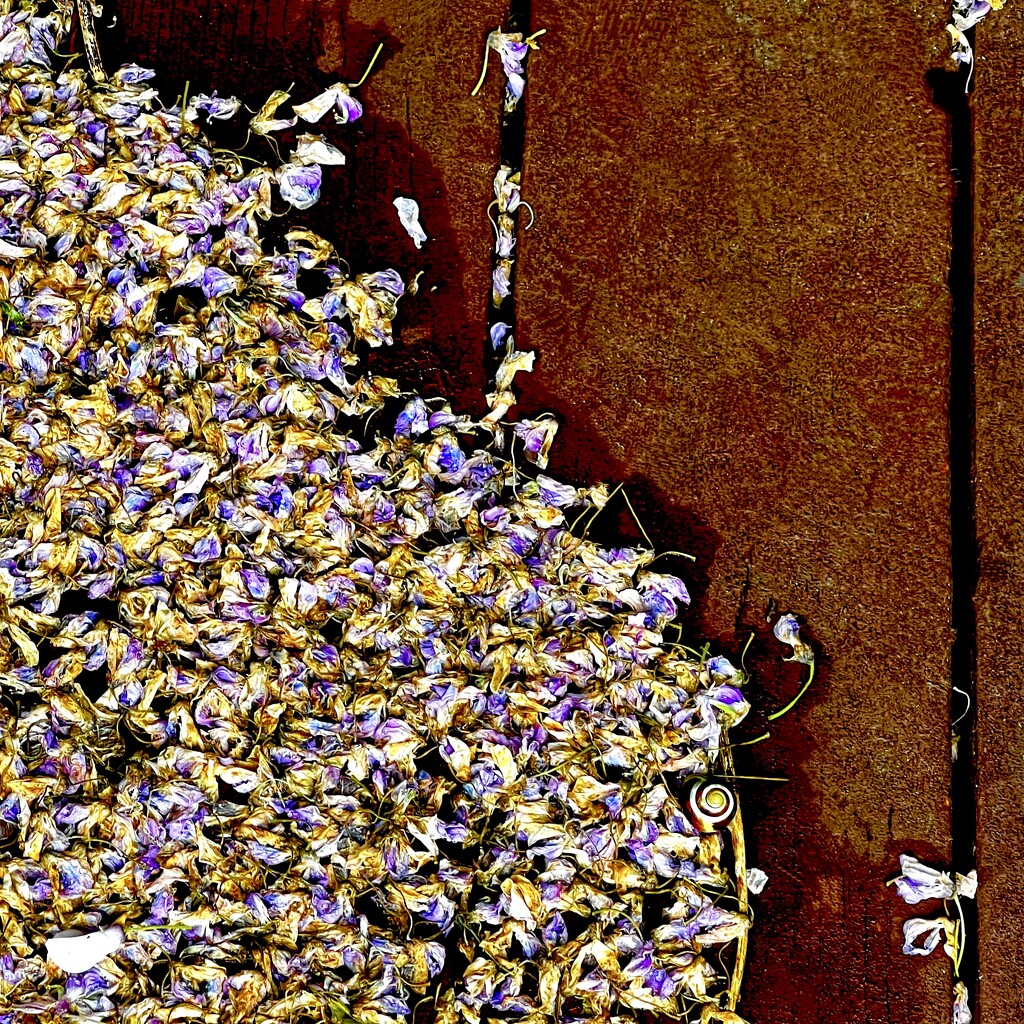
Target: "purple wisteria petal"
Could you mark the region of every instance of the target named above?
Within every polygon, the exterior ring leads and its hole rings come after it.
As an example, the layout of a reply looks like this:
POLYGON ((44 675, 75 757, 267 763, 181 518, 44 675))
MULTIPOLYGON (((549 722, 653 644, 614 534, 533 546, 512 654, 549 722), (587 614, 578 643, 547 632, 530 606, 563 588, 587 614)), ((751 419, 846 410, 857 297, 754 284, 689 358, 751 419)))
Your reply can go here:
POLYGON ((185 115, 187 119, 194 120, 199 112, 206 114, 207 120, 227 120, 234 116, 241 107, 241 101, 236 97, 219 97, 215 91, 211 94, 197 94, 189 99, 185 115))
POLYGON ((296 209, 304 210, 314 205, 319 199, 322 180, 322 172, 320 166, 314 163, 310 165, 296 164, 286 164, 277 170, 277 178, 282 198, 296 209))
POLYGON ((910 955, 928 955, 942 943, 949 947, 956 928, 947 917, 939 917, 934 919, 912 918, 904 922, 903 927, 904 940, 903 953, 910 955))
POLYGON ((787 614, 780 617, 773 628, 774 635, 779 641, 792 647, 792 654, 787 660, 799 662, 805 664, 813 664, 814 657, 812 648, 801 640, 799 623, 795 615, 787 614))
POLYGON ((910 855, 904 854, 900 856, 901 874, 895 880, 896 891, 906 903, 913 905, 925 900, 934 899, 950 899, 954 896, 955 887, 952 877, 944 872, 939 871, 922 863, 910 855))
POLYGON ((208 299, 216 298, 233 293, 239 290, 239 282, 237 278, 217 267, 208 267, 203 273, 201 286, 204 294, 208 299))

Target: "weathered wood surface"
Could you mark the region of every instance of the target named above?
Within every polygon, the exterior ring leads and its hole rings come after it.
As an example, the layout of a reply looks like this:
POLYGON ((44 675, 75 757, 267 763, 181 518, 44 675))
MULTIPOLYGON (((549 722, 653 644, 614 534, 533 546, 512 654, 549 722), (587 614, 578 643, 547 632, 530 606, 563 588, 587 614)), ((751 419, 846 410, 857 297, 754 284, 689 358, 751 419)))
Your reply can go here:
POLYGON ((1024 852, 1024 515, 1021 510, 1024 493, 1024 231, 1024 95, 1024 13, 1013 5, 988 17, 978 31, 979 64, 974 98, 976 210, 975 389, 976 395, 976 508, 980 566, 976 603, 978 626, 977 712, 977 756, 979 908, 979 1024, 1009 1024, 1024 1019, 1024 986, 1020 975, 1024 942, 1024 902, 1020 881, 1024 852))
POLYGON ((913 914, 884 885, 905 850, 938 863, 948 862, 950 588, 947 455, 950 193, 946 115, 933 106, 924 73, 943 64, 942 5, 728 3, 687 10, 668 0, 629 0, 597 5, 576 0, 533 0, 534 28, 549 28, 530 74, 524 195, 537 210, 536 226, 520 242, 518 307, 521 343, 538 350, 538 371, 525 385, 527 408, 553 408, 566 420, 556 468, 582 478, 624 480, 657 546, 694 552, 698 565, 676 564, 697 592, 690 632, 735 653, 755 629, 763 706, 776 709, 796 690, 796 673, 775 671, 780 646, 768 638, 767 614, 789 610, 804 617, 822 656, 824 671, 804 704, 777 723, 772 741, 741 752, 740 771, 791 777, 789 785, 746 784, 745 817, 753 858, 772 878, 760 899, 741 1011, 754 1023, 945 1022, 950 1014, 948 961, 902 956, 900 923, 913 914))
MULTIPOLYGON (((696 599, 686 630, 737 655, 751 629, 758 635, 747 663, 758 673, 757 701, 774 709, 796 692, 798 674, 780 665, 766 616, 785 610, 800 613, 823 657, 818 682, 800 707, 773 727, 773 739, 742 754, 741 771, 791 777, 788 785, 748 783, 743 792, 751 857, 772 876, 759 909, 742 1009, 752 1022, 932 1024, 950 1019, 949 975, 943 960, 902 957, 900 922, 911 914, 884 885, 905 850, 937 863, 949 861, 949 561, 947 451, 949 182, 946 119, 931 103, 923 73, 944 58, 941 5, 731 3, 692 10, 664 0, 534 0, 534 27, 549 28, 530 70, 525 194, 539 214, 518 253, 520 342, 539 350, 538 373, 525 384, 524 407, 555 409, 566 421, 554 456, 557 472, 585 479, 626 480, 630 496, 658 547, 693 551, 698 563, 663 561, 689 579, 696 599)), ((360 74, 378 39, 387 40, 387 59, 360 91, 368 114, 338 136, 350 164, 329 174, 328 208, 312 211, 356 266, 425 270, 422 292, 406 305, 402 343, 379 364, 464 405, 479 402, 491 235, 484 215, 497 153, 498 83, 494 72, 482 98, 469 99, 483 37, 506 13, 500 4, 281 0, 117 0, 126 57, 156 66, 173 86, 238 92, 256 107, 271 89, 296 80, 296 96, 360 74), (395 193, 418 198, 432 242, 417 254, 392 216, 395 193)), ((624 514, 605 528, 634 529, 624 514)))

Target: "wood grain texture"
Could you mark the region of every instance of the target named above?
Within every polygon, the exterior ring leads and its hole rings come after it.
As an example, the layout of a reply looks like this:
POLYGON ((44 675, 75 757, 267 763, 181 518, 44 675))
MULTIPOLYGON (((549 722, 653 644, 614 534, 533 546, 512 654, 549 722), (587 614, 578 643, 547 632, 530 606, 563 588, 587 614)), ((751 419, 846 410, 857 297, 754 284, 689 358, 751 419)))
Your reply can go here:
POLYGON ((591 4, 575 0, 533 0, 534 28, 548 28, 530 75, 524 194, 537 211, 536 226, 520 240, 518 309, 521 343, 538 351, 538 371, 525 382, 525 409, 554 408, 565 421, 554 469, 567 476, 624 481, 656 546, 693 552, 698 563, 674 563, 697 595, 686 632, 737 654, 752 629, 757 703, 770 709, 783 705, 799 684, 765 620, 783 610, 800 614, 822 655, 823 672, 803 704, 775 725, 772 742, 739 751, 741 773, 790 776, 788 785, 748 783, 742 792, 752 859, 772 877, 758 908, 741 1011, 751 1022, 946 1024, 951 1003, 948 961, 902 956, 900 924, 912 914, 885 885, 903 851, 948 864, 950 586, 947 458, 950 190, 946 117, 932 105, 925 72, 944 63, 943 11, 932 5, 726 3, 693 11, 663 0, 591 4))
MULTIPOLYGON (((420 293, 403 303, 400 346, 372 354, 373 369, 395 374, 432 394, 445 394, 464 407, 482 408, 484 388, 482 356, 490 282, 490 228, 486 216, 498 146, 500 91, 498 76, 493 75, 480 96, 470 98, 486 33, 504 18, 504 4, 490 0, 418 4, 412 0, 131 0, 112 0, 107 13, 116 12, 118 22, 107 34, 104 56, 109 69, 129 59, 157 69, 161 86, 172 101, 188 81, 190 94, 217 89, 223 95, 236 94, 257 110, 272 90, 290 86, 294 101, 304 101, 334 81, 358 81, 379 41, 385 50, 359 94, 365 115, 352 125, 334 126, 327 117, 315 127, 348 154, 345 167, 326 168, 322 202, 299 218, 334 241, 356 272, 394 266, 409 283, 420 270, 420 293), (430 241, 417 251, 399 223, 392 201, 397 194, 417 199, 430 241)), ((259 153, 270 162, 276 157, 268 146, 259 153)))
POLYGON ((1024 901, 1020 884, 1024 831, 1024 519, 1020 506, 1024 487, 1024 432, 1021 428, 1024 393, 1024 161, 1020 138, 1024 121, 1024 15, 1012 6, 987 18, 978 34, 979 62, 974 96, 976 212, 975 384, 976 401, 976 504, 980 565, 976 605, 978 625, 977 742, 979 967, 978 1024, 1008 1024, 1024 1019, 1024 989, 1021 982, 1021 950, 1024 945, 1024 901))

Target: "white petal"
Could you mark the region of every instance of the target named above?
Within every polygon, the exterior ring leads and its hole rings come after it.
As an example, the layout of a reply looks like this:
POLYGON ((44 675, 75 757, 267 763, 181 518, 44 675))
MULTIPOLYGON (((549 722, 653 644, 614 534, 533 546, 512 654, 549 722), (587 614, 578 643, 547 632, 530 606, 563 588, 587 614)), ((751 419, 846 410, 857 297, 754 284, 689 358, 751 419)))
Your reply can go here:
POLYGON ((291 159, 305 165, 316 163, 323 165, 343 165, 346 160, 344 153, 331 144, 327 143, 323 136, 315 136, 311 134, 302 134, 297 139, 298 145, 296 149, 291 155, 291 159))
POLYGON ((748 868, 745 874, 745 877, 748 889, 752 894, 757 895, 763 891, 768 882, 768 875, 762 870, 758 868, 748 868))
POLYGON ((935 949, 941 940, 942 934, 942 926, 940 922, 933 920, 921 918, 911 918, 904 922, 903 926, 904 940, 903 953, 910 955, 928 955, 935 949), (921 946, 915 945, 917 939, 924 936, 924 940, 921 946))
POLYGON ((956 894, 969 899, 974 899, 976 895, 978 885, 977 870, 972 870, 966 875, 956 874, 956 894))
POLYGON ((119 949, 124 940, 124 932, 118 925, 89 933, 67 931, 58 933, 46 941, 48 959, 68 974, 78 974, 88 971, 119 949))
POLYGON ((280 131, 294 126, 296 122, 295 118, 288 119, 273 119, 261 120, 253 119, 250 123, 250 127, 255 134, 266 135, 272 132, 280 131))
POLYGON ((328 110, 335 106, 342 85, 339 83, 334 85, 305 103, 293 105, 293 109, 297 115, 307 122, 318 122, 328 110))
POLYGON ((418 249, 428 238, 419 222, 419 209, 418 204, 415 200, 404 197, 397 197, 393 201, 402 225, 418 249))
POLYGON ((0 238, 0 256, 11 258, 19 258, 35 254, 37 250, 30 248, 12 244, 0 238))
POLYGON ((934 919, 912 918, 903 923, 904 942, 903 953, 910 955, 929 955, 942 941, 944 951, 955 961, 957 953, 957 927, 949 918, 942 916, 934 919), (917 939, 922 939, 921 945, 916 945, 917 939))

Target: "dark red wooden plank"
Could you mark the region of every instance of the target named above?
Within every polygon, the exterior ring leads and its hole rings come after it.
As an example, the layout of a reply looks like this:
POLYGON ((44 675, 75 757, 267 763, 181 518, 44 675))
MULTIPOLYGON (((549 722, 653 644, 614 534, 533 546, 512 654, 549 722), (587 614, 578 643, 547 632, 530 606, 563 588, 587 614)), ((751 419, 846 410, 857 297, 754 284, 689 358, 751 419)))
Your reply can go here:
POLYGON ((1021 127, 1024 109, 1020 83, 1024 77, 1024 16, 1012 6, 988 17, 978 31, 979 65, 974 99, 976 144, 976 314, 975 343, 976 437, 976 509, 980 567, 976 604, 978 627, 977 707, 977 756, 979 909, 979 1024, 997 1024, 1024 1019, 1024 989, 1021 984, 1021 949, 1024 944, 1024 904, 1019 881, 1024 845, 1024 521, 1020 501, 1024 490, 1024 342, 1021 329, 1024 322, 1024 159, 1021 149, 1021 127))
MULTIPOLYGON (((110 69, 129 59, 157 69, 171 101, 188 80, 190 94, 217 89, 223 94, 235 93, 257 110, 272 90, 294 84, 292 99, 300 103, 336 80, 351 82, 359 79, 379 41, 386 46, 368 81, 356 92, 367 108, 361 120, 338 128, 324 120, 316 125, 349 156, 345 167, 326 168, 322 202, 299 218, 332 239, 357 271, 393 266, 409 281, 421 270, 420 293, 404 303, 400 346, 374 355, 374 367, 468 406, 483 407, 482 355, 490 281, 490 229, 485 216, 498 146, 500 91, 495 75, 478 98, 471 97, 484 37, 505 15, 505 5, 495 0, 418 4, 409 0, 271 0, 262 3, 251 0, 116 0, 112 7, 119 20, 106 41, 104 57, 110 69), (419 252, 401 228, 391 200, 398 194, 417 199, 430 240, 419 252)), ((268 147, 260 155, 275 159, 268 147)))
POLYGON ((924 72, 944 61, 943 10, 930 3, 779 5, 760 0, 689 8, 663 0, 533 0, 534 27, 549 29, 530 69, 524 196, 536 207, 537 223, 519 242, 519 341, 538 350, 538 371, 524 383, 526 409, 554 408, 565 420, 555 471, 577 477, 623 480, 658 547, 693 551, 698 564, 676 563, 699 595, 687 630, 736 653, 752 628, 758 632, 759 702, 773 710, 795 692, 796 673, 776 670, 780 647, 768 638, 767 616, 793 610, 808 622, 825 670, 801 707, 778 722, 772 742, 741 751, 741 771, 791 777, 788 785, 749 784, 743 789, 752 857, 772 878, 758 906, 742 1012, 752 1022, 946 1024, 950 1014, 949 961, 902 956, 900 923, 912 914, 884 884, 904 850, 940 864, 948 861, 950 591, 947 453, 950 193, 945 116, 932 105, 924 72))

